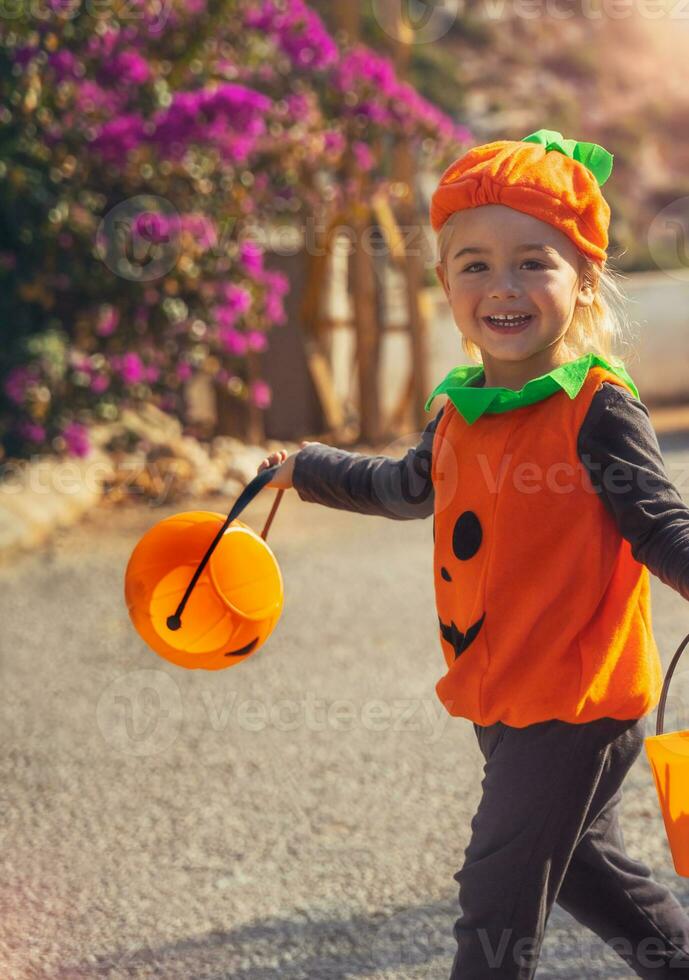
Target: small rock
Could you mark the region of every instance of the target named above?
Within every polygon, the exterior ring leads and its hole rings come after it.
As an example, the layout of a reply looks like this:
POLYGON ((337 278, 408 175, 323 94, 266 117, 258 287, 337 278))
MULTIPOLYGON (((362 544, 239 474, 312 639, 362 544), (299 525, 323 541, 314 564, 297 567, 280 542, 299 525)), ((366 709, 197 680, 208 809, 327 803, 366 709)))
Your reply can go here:
POLYGON ((245 446, 243 452, 237 455, 230 461, 226 471, 226 475, 243 481, 246 486, 257 474, 258 466, 266 456, 265 448, 252 446, 245 446))
POLYGON ((0 554, 7 558, 15 551, 36 545, 43 537, 42 532, 21 515, 16 512, 5 507, 0 502, 0 554))
POLYGON ((2 506, 9 513, 14 514, 16 518, 24 521, 37 530, 40 535, 51 530, 56 526, 61 526, 59 519, 61 512, 59 505, 59 498, 48 492, 36 493, 25 492, 21 494, 2 494, 2 506))
POLYGON ((123 429, 133 432, 151 443, 166 443, 174 441, 182 436, 182 427, 179 421, 172 416, 163 412, 151 405, 140 406, 136 411, 132 409, 123 409, 119 421, 123 429))
POLYGON ((212 441, 210 454, 212 458, 217 455, 228 456, 241 453, 245 448, 245 443, 234 437, 224 435, 215 437, 212 441))

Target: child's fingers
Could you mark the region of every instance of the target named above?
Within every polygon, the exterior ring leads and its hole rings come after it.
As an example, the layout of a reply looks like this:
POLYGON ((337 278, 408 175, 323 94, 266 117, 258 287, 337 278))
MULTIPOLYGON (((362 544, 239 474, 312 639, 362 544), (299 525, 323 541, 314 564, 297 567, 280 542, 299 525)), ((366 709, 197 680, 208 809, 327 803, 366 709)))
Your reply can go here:
POLYGON ((258 472, 260 472, 265 469, 280 462, 284 462, 287 456, 287 452, 283 450, 272 452, 268 457, 264 458, 259 465, 258 472))

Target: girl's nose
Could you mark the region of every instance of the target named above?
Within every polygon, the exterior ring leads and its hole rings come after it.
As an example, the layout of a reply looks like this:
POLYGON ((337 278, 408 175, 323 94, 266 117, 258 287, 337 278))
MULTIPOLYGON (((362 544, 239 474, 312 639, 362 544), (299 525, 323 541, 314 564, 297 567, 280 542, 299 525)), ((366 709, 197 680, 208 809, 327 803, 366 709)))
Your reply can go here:
POLYGON ((521 293, 519 287, 511 280, 509 278, 503 281, 498 278, 491 287, 489 291, 492 298, 500 298, 505 296, 512 297, 518 296, 521 293))

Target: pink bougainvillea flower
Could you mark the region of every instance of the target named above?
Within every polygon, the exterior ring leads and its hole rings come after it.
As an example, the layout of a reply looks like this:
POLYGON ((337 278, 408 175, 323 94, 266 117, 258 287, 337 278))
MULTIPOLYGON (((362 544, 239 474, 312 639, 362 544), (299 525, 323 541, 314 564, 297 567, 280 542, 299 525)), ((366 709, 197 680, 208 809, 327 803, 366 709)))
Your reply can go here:
POLYGON ((110 382, 109 378, 105 375, 101 374, 97 374, 92 376, 90 383, 90 390, 96 394, 101 394, 108 389, 110 382))
POLYGON ((265 313, 268 320, 275 325, 283 325, 287 322, 287 317, 281 297, 273 293, 267 293, 265 303, 265 313))
POLYGON ((251 293, 245 288, 232 283, 222 283, 216 291, 221 302, 214 309, 217 319, 225 325, 236 322, 237 318, 250 310, 252 303, 251 293))
POLYGON ((287 5, 271 0, 263 0, 255 9, 250 11, 245 19, 246 26, 272 35, 283 52, 291 58, 294 67, 321 70, 334 63, 338 56, 337 46, 325 27, 320 17, 301 0, 291 0, 287 5))
POLYGON ((289 279, 285 274, 278 271, 267 271, 262 278, 263 284, 269 287, 269 292, 273 292, 280 296, 284 296, 289 290, 289 279))
POLYGON ((92 146, 106 161, 122 165, 131 151, 141 144, 144 138, 144 123, 142 118, 135 114, 122 115, 104 124, 92 142, 92 146))
POLYGON ((266 408, 271 404, 272 398, 272 391, 269 385, 264 381, 259 379, 251 383, 250 388, 250 397, 253 403, 258 407, 262 409, 266 408))
POLYGON ((260 274, 263 270, 264 253, 262 248, 256 243, 249 240, 244 240, 240 245, 239 254, 239 258, 242 265, 247 272, 253 275, 260 274))
POLYGON ((13 63, 21 67, 24 67, 32 61, 39 51, 38 45, 23 45, 14 49, 12 56, 11 55, 13 63))
POLYGON ((218 337, 222 345, 227 352, 236 355, 241 355, 245 354, 248 346, 246 336, 241 332, 230 327, 221 327, 218 331, 218 337))
POLYGON ((258 351, 262 351, 266 350, 268 345, 266 335, 262 331, 252 330, 246 334, 247 343, 250 350, 258 351))
POLYGON ((83 424, 73 421, 63 429, 61 434, 65 441, 67 449, 70 455, 81 457, 87 456, 90 450, 90 440, 88 430, 83 424))
POLYGON ((303 120, 309 113, 312 107, 312 101, 304 94, 300 93, 296 93, 287 96, 285 100, 290 115, 297 121, 303 120))
POLYGON ((147 61, 136 50, 122 50, 113 58, 102 63, 99 67, 99 79, 107 84, 115 82, 119 85, 141 85, 147 82, 151 76, 151 69, 147 61))
POLYGON ((61 81, 66 78, 78 78, 81 70, 83 73, 83 66, 81 69, 78 61, 72 52, 66 49, 51 52, 48 56, 48 63, 55 73, 57 80, 61 81))
POLYGON ((166 393, 161 396, 160 402, 160 406, 163 411, 173 414, 177 409, 177 398, 175 394, 171 393, 166 393))
MULTIPOLYGON (((89 77, 78 80, 74 90, 74 108, 77 114, 96 115, 103 121, 116 121, 115 117, 124 115, 125 106, 127 102, 126 95, 120 90, 109 87, 104 87, 89 77)), ((68 114, 61 118, 63 125, 71 126, 75 118, 68 114)), ((114 133, 118 131, 118 127, 113 124, 104 131, 114 133)))
POLYGON ((144 378, 144 367, 140 357, 136 352, 127 352, 121 359, 119 363, 119 373, 125 383, 132 385, 141 382, 144 378))
POLYGON ((10 400, 16 404, 22 404, 25 398, 29 385, 37 381, 37 377, 34 370, 27 366, 19 366, 12 369, 9 373, 6 379, 3 387, 6 395, 10 400))
POLYGON ((95 328, 97 335, 103 337, 110 336, 117 328, 119 321, 119 312, 112 305, 102 305, 99 311, 98 317, 95 328))
POLYGON ((223 295, 226 302, 241 313, 245 313, 250 309, 252 300, 250 291, 242 287, 231 284, 223 288, 223 295))
POLYGON ((32 421, 22 420, 18 426, 18 431, 21 436, 32 443, 38 444, 44 442, 46 438, 46 429, 41 425, 32 421))
POLYGON ((272 103, 268 97, 245 86, 229 83, 223 83, 214 88, 209 87, 191 91, 176 92, 167 108, 157 113, 154 119, 154 128, 151 140, 172 158, 177 159, 186 151, 190 143, 205 145, 216 143, 225 151, 244 159, 254 146, 257 139, 266 132, 265 116, 272 103))
POLYGON ((152 244, 166 244, 175 239, 181 229, 181 218, 177 213, 167 214, 150 211, 142 211, 134 217, 132 224, 132 233, 139 236, 144 240, 152 244))
POLYGON ((352 145, 352 151, 358 167, 361 171, 368 172, 373 168, 375 162, 375 158, 371 150, 367 144, 361 141, 355 141, 352 145))
POLYGON ((346 145, 346 138, 343 133, 338 130, 329 130, 324 133, 325 150, 328 155, 339 156, 343 151, 346 145))
POLYGON ((203 214, 194 212, 194 213, 183 214, 180 219, 181 228, 186 231, 192 236, 199 247, 207 249, 214 248, 218 243, 218 238, 217 227, 211 218, 203 214))

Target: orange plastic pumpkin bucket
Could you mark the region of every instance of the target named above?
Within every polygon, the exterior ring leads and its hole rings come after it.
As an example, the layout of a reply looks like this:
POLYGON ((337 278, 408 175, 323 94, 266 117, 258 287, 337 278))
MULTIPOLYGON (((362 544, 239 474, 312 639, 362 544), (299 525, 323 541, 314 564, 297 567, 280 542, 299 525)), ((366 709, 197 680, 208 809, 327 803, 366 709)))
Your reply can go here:
POLYGON ((278 466, 264 470, 246 486, 226 519, 221 514, 205 511, 191 511, 165 518, 149 529, 138 542, 131 555, 124 576, 125 600, 131 621, 148 646, 160 656, 177 665, 189 669, 220 670, 236 664, 258 650, 272 633, 283 609, 283 581, 277 561, 265 538, 284 491, 280 489, 261 536, 236 517, 274 474, 278 466))
POLYGON ((689 634, 677 650, 669 667, 663 685, 657 713, 656 735, 645 738, 645 747, 655 782, 667 836, 676 873, 681 876, 689 877, 689 730, 663 733, 664 712, 669 683, 676 665, 689 640, 689 634))

